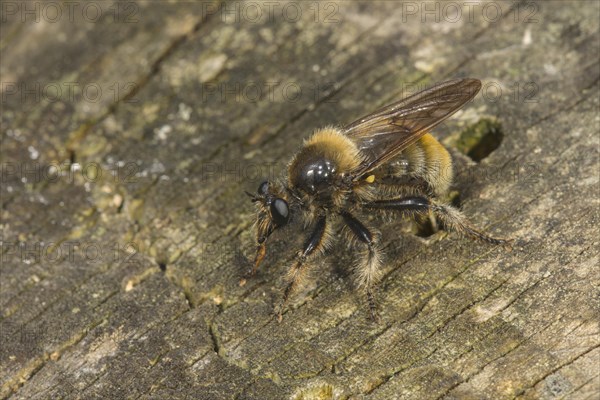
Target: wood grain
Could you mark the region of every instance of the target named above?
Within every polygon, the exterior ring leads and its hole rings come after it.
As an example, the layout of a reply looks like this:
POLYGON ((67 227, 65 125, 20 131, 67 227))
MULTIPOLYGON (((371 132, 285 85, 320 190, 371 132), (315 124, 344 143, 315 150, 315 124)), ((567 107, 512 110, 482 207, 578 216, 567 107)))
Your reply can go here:
POLYGON ((476 399, 594 399, 600 393, 598 308, 598 175, 599 3, 594 1, 478 2, 462 7, 460 15, 446 2, 143 2, 94 2, 102 16, 77 12, 49 21, 54 14, 35 2, 4 2, 0 34, 2 98, 2 226, 0 386, 2 398, 344 399, 445 398, 476 399), (475 224, 496 235, 517 238, 512 251, 481 245, 443 231, 421 239, 402 220, 381 225, 386 257, 384 276, 377 293, 382 322, 371 323, 364 297, 352 288, 351 253, 341 244, 316 268, 310 284, 294 298, 281 324, 273 320, 272 309, 279 299, 296 240, 307 232, 291 232, 273 243, 258 275, 242 287, 237 284, 253 253, 253 209, 243 190, 254 191, 263 178, 279 178, 292 154, 315 128, 347 123, 389 102, 442 80, 466 76, 482 79, 485 90, 461 112, 433 132, 454 154, 457 166, 456 190, 463 210, 475 224), (476 164, 451 146, 459 134, 486 117, 501 124, 504 140, 490 155, 476 164), (40 18, 24 14, 26 5, 40 18))

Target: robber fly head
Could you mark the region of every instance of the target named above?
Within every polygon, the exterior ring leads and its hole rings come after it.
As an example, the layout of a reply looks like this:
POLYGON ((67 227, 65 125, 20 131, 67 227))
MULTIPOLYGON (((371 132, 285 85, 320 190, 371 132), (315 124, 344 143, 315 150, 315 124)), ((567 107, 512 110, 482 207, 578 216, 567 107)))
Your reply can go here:
POLYGON ((266 232, 285 225, 288 223, 290 215, 290 211, 288 203, 284 197, 280 188, 276 185, 269 181, 264 181, 259 186, 256 194, 247 193, 251 198, 252 202, 257 203, 259 207, 259 215, 265 221, 262 223, 266 225, 266 232))

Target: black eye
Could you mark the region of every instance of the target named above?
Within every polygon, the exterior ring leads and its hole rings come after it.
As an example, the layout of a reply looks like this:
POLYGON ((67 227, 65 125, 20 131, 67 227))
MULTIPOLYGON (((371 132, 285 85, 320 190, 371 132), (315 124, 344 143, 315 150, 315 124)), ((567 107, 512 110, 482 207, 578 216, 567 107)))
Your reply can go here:
POLYGON ((269 183, 270 182, 266 181, 262 183, 261 183, 258 188, 257 193, 262 196, 266 196, 268 192, 269 184, 269 183))
POLYGON ((273 221, 276 226, 280 226, 284 225, 288 222, 289 216, 289 211, 287 202, 283 199, 277 198, 270 205, 270 210, 273 221))

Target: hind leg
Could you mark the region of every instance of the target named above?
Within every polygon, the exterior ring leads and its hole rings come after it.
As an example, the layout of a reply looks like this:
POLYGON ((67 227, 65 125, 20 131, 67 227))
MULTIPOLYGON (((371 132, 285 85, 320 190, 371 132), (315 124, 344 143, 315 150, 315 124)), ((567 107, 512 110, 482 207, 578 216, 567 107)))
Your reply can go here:
POLYGON ((449 229, 457 232, 472 239, 497 245, 507 245, 512 241, 505 239, 501 239, 492 237, 482 232, 469 223, 465 216, 459 210, 452 206, 444 204, 437 204, 433 200, 423 196, 409 196, 404 198, 392 199, 378 200, 365 204, 365 208, 384 210, 393 210, 402 212, 411 215, 426 215, 430 212, 449 229))

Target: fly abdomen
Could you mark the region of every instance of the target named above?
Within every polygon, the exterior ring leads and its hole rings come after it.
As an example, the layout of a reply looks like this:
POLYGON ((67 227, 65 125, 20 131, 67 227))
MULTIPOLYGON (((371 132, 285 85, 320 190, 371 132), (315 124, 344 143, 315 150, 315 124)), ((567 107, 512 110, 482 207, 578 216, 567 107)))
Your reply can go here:
POLYGON ((416 142, 404 150, 402 154, 407 164, 407 174, 413 177, 422 179, 426 182, 434 193, 438 196, 442 196, 446 194, 452 182, 453 175, 452 160, 450 155, 443 145, 441 145, 431 134, 425 134, 416 142))

